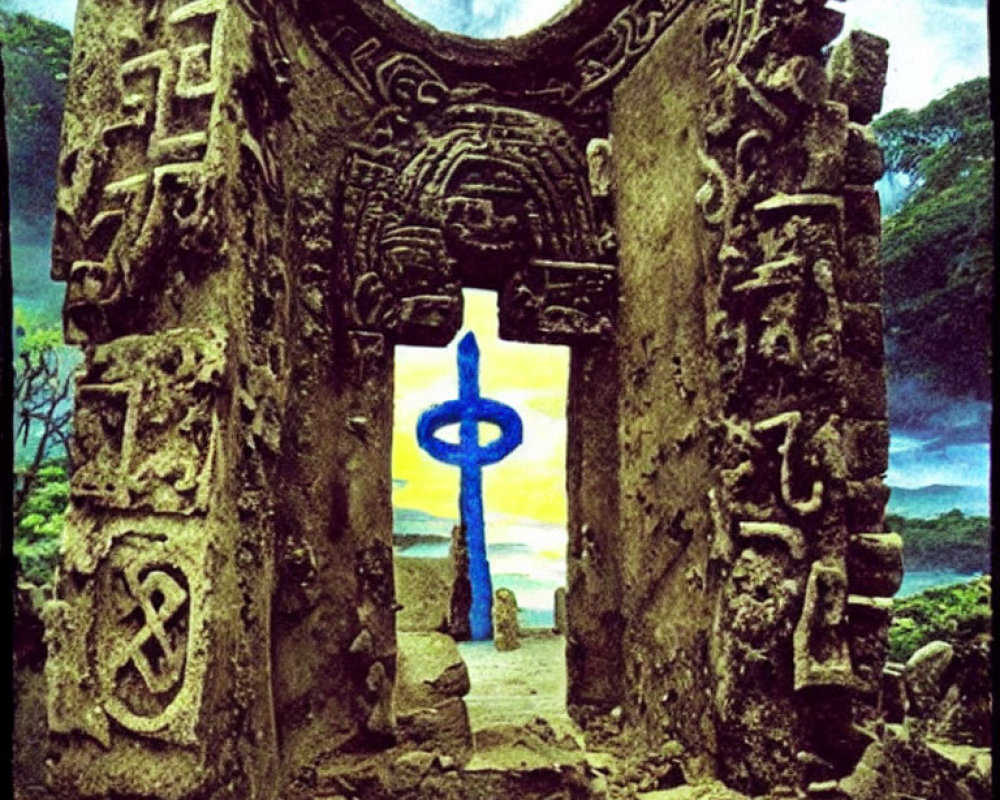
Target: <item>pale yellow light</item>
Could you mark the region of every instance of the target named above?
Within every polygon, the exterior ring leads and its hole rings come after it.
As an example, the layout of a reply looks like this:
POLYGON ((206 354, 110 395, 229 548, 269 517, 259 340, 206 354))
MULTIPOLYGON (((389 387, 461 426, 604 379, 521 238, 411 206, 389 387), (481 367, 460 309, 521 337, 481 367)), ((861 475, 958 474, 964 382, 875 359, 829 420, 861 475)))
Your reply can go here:
MULTIPOLYGON (((457 343, 467 329, 474 331, 481 351, 480 387, 483 396, 511 405, 521 416, 524 424, 524 443, 502 462, 484 469, 484 507, 487 517, 499 515, 564 526, 566 522, 565 460, 566 443, 565 407, 570 353, 566 347, 530 345, 501 341, 497 335, 497 294, 466 289, 463 332, 446 348, 397 347, 395 363, 395 402, 393 458, 394 506, 415 509, 440 517, 458 518, 459 469, 436 462, 418 447, 415 433, 417 418, 428 407, 457 397, 457 343)), ((481 426, 480 437, 484 442, 496 435, 494 427, 481 426)))

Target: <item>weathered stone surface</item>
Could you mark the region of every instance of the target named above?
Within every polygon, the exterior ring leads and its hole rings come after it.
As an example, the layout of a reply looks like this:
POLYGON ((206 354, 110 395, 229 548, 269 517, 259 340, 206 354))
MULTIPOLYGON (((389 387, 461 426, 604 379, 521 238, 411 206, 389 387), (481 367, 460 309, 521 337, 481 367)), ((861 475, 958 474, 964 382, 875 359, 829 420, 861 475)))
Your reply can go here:
POLYGON ((981 634, 973 639, 956 642, 954 656, 945 676, 946 688, 940 700, 926 717, 928 721, 927 734, 929 739, 966 746, 987 747, 992 744, 993 736, 991 723, 993 703, 991 692, 985 691, 983 687, 989 686, 992 675, 990 656, 991 638, 987 635, 981 634))
POLYGON ((472 742, 468 713, 462 698, 469 690, 469 677, 467 669, 452 638, 444 633, 413 633, 399 632, 398 637, 398 648, 395 703, 398 727, 397 734, 400 739, 425 749, 438 750, 464 760, 472 742))
POLYGON ((919 715, 930 712, 934 707, 946 688, 943 684, 944 677, 954 657, 954 647, 948 643, 941 641, 933 641, 922 647, 913 654, 906 663, 905 676, 912 712, 919 715))
POLYGON ((469 691, 469 674, 454 641, 449 635, 438 633, 402 633, 398 635, 397 688, 397 701, 401 709, 405 709, 435 704, 451 697, 462 697, 469 691))
POLYGON ((906 684, 904 676, 905 664, 892 662, 885 665, 883 672, 882 687, 881 694, 887 723, 895 724, 903 722, 909 709, 909 700, 907 696, 906 684))
POLYGON ((851 421, 844 424, 844 447, 848 475, 855 480, 863 480, 884 475, 888 468, 888 423, 881 421, 851 421))
POLYGON ((833 99, 843 102, 850 108, 852 121, 866 124, 881 110, 888 60, 888 40, 862 31, 853 31, 834 50, 828 67, 833 99))
POLYGON ((875 189, 869 185, 849 185, 844 188, 845 215, 848 222, 847 230, 850 235, 879 235, 881 231, 881 209, 879 197, 875 189))
POLYGON ((848 127, 848 136, 845 171, 847 183, 863 185, 874 183, 881 178, 885 170, 885 164, 883 155, 873 132, 869 127, 855 123, 850 123, 848 127))
MULTIPOLYGON (((391 490, 394 346, 446 344, 461 324, 463 286, 497 290, 503 337, 571 346, 567 471, 569 534, 565 627, 569 707, 581 722, 618 707, 615 723, 641 749, 675 739, 737 789, 762 797, 826 786, 850 773, 883 717, 878 702, 888 617, 878 597, 899 582, 896 551, 882 533, 888 444, 880 331, 879 206, 870 184, 881 164, 864 124, 878 108, 886 56, 883 40, 854 32, 822 66, 842 18, 817 2, 752 3, 626 0, 575 4, 557 23, 514 41, 472 42, 413 24, 387 3, 176 0, 127 4, 86 0, 80 9, 63 140, 53 273, 67 283, 66 334, 87 350, 77 398, 76 465, 59 587, 45 610, 49 724, 54 736, 53 785, 63 800, 113 796, 261 800, 285 797, 586 798, 593 780, 579 751, 543 730, 482 738, 469 770, 446 768, 435 751, 463 764, 471 752, 464 667, 444 631, 467 636, 466 556, 458 532, 449 565, 393 563, 391 490)), ((516 642, 516 604, 498 602, 497 647, 516 642)), ((652 778, 674 781, 679 765, 652 761, 652 778)), ((969 692, 942 686, 953 710, 969 692)))
POLYGON ((515 595, 511 590, 504 588, 496 589, 494 594, 493 611, 494 644, 497 650, 502 651, 514 650, 520 647, 519 635, 518 608, 515 595))
POLYGON ((554 632, 561 635, 566 635, 569 631, 567 616, 567 592, 565 587, 560 587, 555 590, 554 597, 554 632))
POLYGON ((849 588, 852 593, 880 597, 890 597, 897 592, 903 580, 903 542, 901 536, 892 533, 880 534, 859 533, 854 536, 848 551, 848 566, 850 578, 849 588))
POLYGON ((394 576, 397 601, 401 606, 396 616, 396 629, 400 632, 418 632, 443 631, 448 628, 452 588, 455 580, 452 565, 448 559, 408 558, 404 556, 394 558, 394 576))
POLYGON ((469 557, 465 527, 457 524, 452 530, 448 557, 451 565, 452 582, 447 631, 456 641, 467 641, 471 635, 470 613, 471 609, 471 583, 469 577, 469 557))

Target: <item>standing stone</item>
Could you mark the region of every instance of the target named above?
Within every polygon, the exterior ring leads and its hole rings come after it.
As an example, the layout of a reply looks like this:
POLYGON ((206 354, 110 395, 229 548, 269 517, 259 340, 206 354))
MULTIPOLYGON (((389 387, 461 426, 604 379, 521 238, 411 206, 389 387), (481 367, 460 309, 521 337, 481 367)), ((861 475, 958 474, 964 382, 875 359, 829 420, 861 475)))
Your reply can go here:
POLYGON ((560 635, 566 635, 568 630, 567 609, 567 591, 565 587, 560 587, 555 590, 554 597, 554 632, 560 635))
POLYGON ((933 641, 918 649, 907 661, 904 674, 912 710, 917 716, 928 714, 943 694, 943 682, 944 676, 953 659, 955 649, 949 644, 942 641, 933 641))
POLYGON ((453 527, 449 553, 452 569, 453 581, 450 598, 450 606, 448 620, 448 633, 457 641, 468 641, 471 637, 471 629, 469 617, 471 606, 471 585, 468 572, 469 560, 465 526, 460 524, 453 527))
POLYGON ((514 650, 520 647, 517 613, 518 609, 515 595, 510 589, 501 588, 496 590, 494 599, 493 610, 494 641, 496 649, 500 651, 507 651, 514 650))

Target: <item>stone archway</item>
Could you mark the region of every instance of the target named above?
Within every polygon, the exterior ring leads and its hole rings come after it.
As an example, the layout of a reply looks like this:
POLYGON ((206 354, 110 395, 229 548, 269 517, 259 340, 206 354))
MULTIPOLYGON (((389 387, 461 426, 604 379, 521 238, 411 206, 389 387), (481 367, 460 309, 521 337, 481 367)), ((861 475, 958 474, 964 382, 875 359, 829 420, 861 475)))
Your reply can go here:
POLYGON ((456 330, 462 283, 500 289, 502 336, 573 346, 569 407, 569 703, 582 722, 620 704, 625 726, 655 749, 669 737, 680 741, 734 787, 761 793, 789 783, 807 791, 849 774, 882 718, 878 700, 887 624, 885 602, 898 585, 899 541, 882 529, 887 432, 878 303, 878 151, 863 127, 878 107, 885 43, 856 33, 825 67, 823 49, 839 32, 840 17, 817 0, 643 0, 582 4, 551 26, 507 43, 469 41, 415 25, 379 1, 169 0, 133 4, 88 0, 81 12, 66 115, 53 274, 69 282, 66 329, 88 351, 76 401, 80 469, 74 477, 58 597, 47 608, 49 723, 59 754, 53 782, 64 797, 244 798, 261 800, 320 792, 318 772, 345 775, 364 757, 388 757, 397 729, 392 700, 396 667, 389 467, 394 343, 443 343, 456 330))

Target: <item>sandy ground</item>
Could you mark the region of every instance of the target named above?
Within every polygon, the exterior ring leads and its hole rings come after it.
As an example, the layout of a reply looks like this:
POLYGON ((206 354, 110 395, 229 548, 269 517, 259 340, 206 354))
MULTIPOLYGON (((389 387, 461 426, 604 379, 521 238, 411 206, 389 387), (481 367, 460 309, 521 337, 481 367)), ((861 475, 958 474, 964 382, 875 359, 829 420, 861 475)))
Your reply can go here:
POLYGON ((533 633, 522 638, 520 649, 504 652, 497 651, 492 642, 465 642, 459 644, 459 650, 468 667, 472 689, 465 698, 473 731, 500 724, 524 724, 542 716, 558 728, 572 724, 567 716, 565 706, 566 686, 565 637, 544 633, 533 633))

